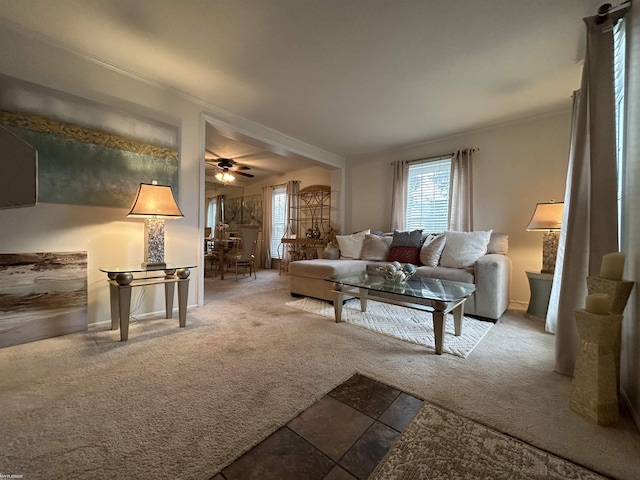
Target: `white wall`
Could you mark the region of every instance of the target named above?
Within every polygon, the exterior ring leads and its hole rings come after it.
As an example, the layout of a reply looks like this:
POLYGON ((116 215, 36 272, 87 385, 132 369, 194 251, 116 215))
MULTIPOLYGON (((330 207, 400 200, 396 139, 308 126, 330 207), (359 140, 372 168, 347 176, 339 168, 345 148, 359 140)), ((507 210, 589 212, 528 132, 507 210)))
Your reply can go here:
POLYGON ((626 166, 623 202, 623 222, 621 239, 623 252, 627 255, 624 278, 635 281, 636 283, 624 314, 622 338, 621 381, 623 394, 632 411, 636 424, 640 429, 640 308, 640 247, 638 239, 640 238, 640 216, 638 212, 640 201, 640 86, 638 80, 640 76, 640 12, 634 7, 626 17, 628 37, 628 84, 626 135, 627 139, 625 147, 626 166))
POLYGON ((296 180, 300 181, 300 189, 313 185, 331 185, 332 175, 332 170, 324 167, 309 167, 303 169, 291 171, 281 175, 277 175, 266 178, 245 188, 245 195, 249 195, 262 194, 262 187, 270 185, 277 185, 284 184, 291 180, 296 180))
MULTIPOLYGON (((364 158, 348 160, 347 183, 352 193, 347 202, 347 224, 349 232, 368 228, 386 231, 390 231, 392 161, 418 159, 452 152, 458 148, 473 147, 481 149, 475 154, 473 168, 474 230, 492 230, 509 234, 509 255, 513 262, 512 297, 514 301, 528 303, 530 293, 525 271, 540 271, 542 264, 542 233, 524 231, 538 202, 553 200, 562 201, 564 197, 570 130, 570 110, 559 113, 473 131, 432 142, 374 154, 364 158)), ((570 98, 566 106, 570 108, 570 98)))
MULTIPOLYGON (((180 175, 178 204, 185 215, 183 219, 167 221, 166 232, 165 258, 170 262, 202 266, 202 237, 204 233, 204 164, 202 160, 204 149, 204 117, 212 118, 301 154, 308 153, 315 159, 335 166, 344 163, 343 159, 180 93, 72 52, 24 32, 4 26, 0 30, 0 73, 121 109, 136 114, 180 127, 180 175)), ((0 211, 0 253, 50 252, 83 250, 88 252, 88 282, 89 324, 106 321, 110 318, 108 291, 105 274, 98 271, 99 266, 141 263, 143 255, 143 221, 126 219, 127 209, 44 204, 33 207, 0 211)), ((162 287, 148 287, 142 302, 133 315, 164 310, 162 287)), ((202 304, 203 295, 202 272, 200 268, 192 272, 188 305, 202 304)), ((136 291, 132 305, 137 304, 136 291)))

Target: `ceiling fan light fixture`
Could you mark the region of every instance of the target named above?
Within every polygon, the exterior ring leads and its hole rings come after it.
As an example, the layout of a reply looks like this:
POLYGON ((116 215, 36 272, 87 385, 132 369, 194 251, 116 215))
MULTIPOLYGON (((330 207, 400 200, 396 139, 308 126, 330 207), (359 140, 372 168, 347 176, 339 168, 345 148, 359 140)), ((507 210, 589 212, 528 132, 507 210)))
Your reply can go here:
POLYGON ((227 172, 219 172, 215 174, 215 178, 219 181, 224 183, 233 182, 235 178, 231 173, 227 172))

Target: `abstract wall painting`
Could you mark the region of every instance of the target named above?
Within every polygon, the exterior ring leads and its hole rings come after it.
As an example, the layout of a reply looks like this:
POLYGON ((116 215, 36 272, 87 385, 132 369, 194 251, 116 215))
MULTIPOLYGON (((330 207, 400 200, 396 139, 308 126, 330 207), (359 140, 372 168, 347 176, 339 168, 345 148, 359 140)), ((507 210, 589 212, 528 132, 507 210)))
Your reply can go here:
POLYGON ((259 225, 262 229, 263 220, 262 201, 262 195, 259 194, 244 196, 242 217, 243 219, 243 223, 255 225, 259 225))
MULTIPOLYGON (((38 150, 37 202, 129 208, 140 183, 150 183, 155 180, 164 185, 170 185, 177 196, 179 168, 179 154, 177 148, 179 136, 178 127, 131 114, 125 111, 26 82, 0 75, 0 125, 38 150)), ((5 158, 2 162, 20 161, 17 159, 5 158)))
POLYGON ((51 252, 49 253, 34 253, 0 254, 0 348, 87 330, 88 326, 87 287, 87 252, 51 252))

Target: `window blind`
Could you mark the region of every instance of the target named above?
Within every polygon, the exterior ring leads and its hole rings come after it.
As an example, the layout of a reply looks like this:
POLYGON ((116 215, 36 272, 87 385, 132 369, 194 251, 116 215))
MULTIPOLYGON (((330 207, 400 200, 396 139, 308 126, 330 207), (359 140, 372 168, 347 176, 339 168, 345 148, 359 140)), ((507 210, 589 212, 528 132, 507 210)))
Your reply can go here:
POLYGON ((449 217, 449 201, 451 156, 428 161, 411 163, 408 169, 406 224, 407 230, 421 229, 430 233, 445 231, 448 227, 449 217))
POLYGON ((619 241, 623 238, 622 230, 623 226, 622 221, 622 203, 624 179, 624 169, 625 171, 623 150, 624 142, 625 90, 626 54, 626 41, 625 24, 624 17, 617 22, 613 29, 614 47, 613 45, 614 75, 615 111, 616 141, 617 179, 617 189, 619 241))
POLYGON ((281 238, 284 237, 286 225, 286 186, 276 186, 273 188, 272 201, 272 216, 271 220, 272 224, 272 232, 270 246, 271 258, 279 258, 278 248, 281 242, 281 238))

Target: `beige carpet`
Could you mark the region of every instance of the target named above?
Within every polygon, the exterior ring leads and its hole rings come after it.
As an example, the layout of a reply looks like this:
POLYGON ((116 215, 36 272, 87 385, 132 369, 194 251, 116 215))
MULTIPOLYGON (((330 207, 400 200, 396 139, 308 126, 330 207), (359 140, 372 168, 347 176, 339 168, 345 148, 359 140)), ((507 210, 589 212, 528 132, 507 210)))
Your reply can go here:
POLYGON ((371 480, 432 480, 449 479, 472 480, 480 479, 503 480, 564 480, 568 479, 599 480, 606 478, 586 469, 442 408, 425 402, 421 409, 369 478, 371 480))
MULTIPOLYGON (((389 304, 368 300, 366 312, 361 312, 360 299, 354 298, 344 302, 342 313, 342 321, 346 323, 371 330, 384 335, 420 345, 431 351, 435 352, 435 339, 431 313, 389 304)), ((462 335, 455 336, 453 314, 447 314, 445 325, 445 338, 442 352, 466 358, 493 326, 492 322, 478 320, 470 317, 464 317, 462 335)), ((311 298, 302 298, 285 304, 287 305, 335 320, 334 306, 329 302, 311 298)))
MULTIPOLYGON (((258 279, 208 279, 206 306, 189 311, 186 328, 178 328, 178 320, 159 318, 132 322, 128 342, 119 342, 119 333, 103 327, 81 333, 0 349, 0 424, 1 428, 0 469, 1 474, 24 475, 25 479, 111 479, 115 478, 158 479, 208 479, 355 373, 361 373, 588 468, 621 479, 635 479, 640 469, 640 435, 624 411, 620 424, 604 428, 591 423, 568 409, 571 380, 553 372, 554 337, 544 333, 541 325, 524 318, 522 311, 510 311, 489 332, 466 360, 452 355, 435 355, 418 346, 285 306, 290 300, 287 275, 273 271, 258 271, 258 279)), ((145 294, 159 294, 153 286, 145 294)))

